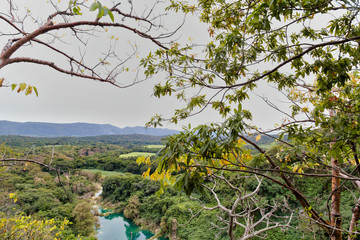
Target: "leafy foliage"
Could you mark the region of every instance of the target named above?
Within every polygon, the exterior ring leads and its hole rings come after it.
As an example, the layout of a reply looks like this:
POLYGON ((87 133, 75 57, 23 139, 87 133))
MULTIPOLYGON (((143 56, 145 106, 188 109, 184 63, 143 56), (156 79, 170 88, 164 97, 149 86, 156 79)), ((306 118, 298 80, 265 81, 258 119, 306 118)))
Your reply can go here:
POLYGON ((95 222, 95 217, 92 212, 93 208, 89 203, 85 202, 80 202, 80 203, 76 205, 73 211, 74 218, 75 222, 75 227, 78 233, 85 236, 88 236, 94 233, 95 229, 94 230, 95 222))
MULTIPOLYGON (((33 93, 34 92, 38 97, 38 91, 36 87, 34 86, 29 85, 25 83, 15 84, 15 83, 11 85, 11 88, 13 92, 17 87, 17 93, 19 93, 23 91, 25 91, 25 95, 28 95, 33 93)), ((2 84, 2 82, 1 81, 0 88, 2 84)))
POLYGON ((69 224, 69 220, 65 220, 61 222, 55 222, 54 219, 46 220, 39 220, 35 219, 30 216, 16 215, 12 217, 7 216, 0 212, 0 237, 3 239, 10 239, 8 240, 17 239, 42 239, 47 240, 60 239, 65 226, 69 224))
MULTIPOLYGON (((215 0, 211 1, 200 1, 195 5, 180 1, 172 1, 168 9, 195 14, 208 28, 209 40, 204 48, 200 45, 173 43, 169 49, 160 49, 143 59, 144 74, 152 76, 166 72, 167 79, 154 87, 154 96, 175 96, 186 104, 184 108, 176 109, 171 117, 156 116, 147 124, 156 126, 165 121, 176 122, 202 112, 206 108, 211 108, 224 119, 222 123, 202 125, 186 129, 182 132, 165 140, 166 147, 160 151, 157 161, 158 167, 151 176, 165 186, 173 184, 189 195, 207 189, 206 180, 221 175, 223 171, 260 176, 290 191, 295 200, 311 220, 316 222, 331 239, 341 239, 343 235, 353 239, 357 233, 357 222, 360 214, 358 193, 351 203, 355 210, 345 203, 340 208, 340 198, 345 198, 360 185, 358 178, 359 156, 358 102, 359 96, 357 74, 360 60, 358 54, 360 34, 360 24, 358 20, 359 6, 357 1, 324 1, 320 0, 300 1, 229 1, 215 0), (286 119, 273 129, 262 130, 252 123, 252 114, 242 106, 261 82, 265 82, 286 94, 291 102, 289 111, 266 101, 286 119), (262 136, 275 131, 279 133, 278 141, 282 144, 266 149, 262 148, 251 135, 262 136), (326 185, 321 179, 331 179, 332 185, 322 189, 312 188, 311 194, 303 186, 313 185, 313 179, 326 185), (258 152, 258 156, 251 155, 241 142, 245 142, 258 152), (345 188, 350 180, 354 185, 345 188), (304 184, 301 178, 308 182, 304 184)), ((226 219, 229 239, 236 239, 241 233, 232 233, 236 225, 247 229, 245 225, 233 222, 238 216, 232 212, 226 219)), ((269 197, 273 192, 262 192, 269 197)))
POLYGON ((96 1, 91 5, 89 10, 92 11, 98 10, 97 18, 102 18, 100 17, 106 16, 108 15, 112 21, 113 23, 114 21, 114 16, 112 12, 106 7, 102 5, 99 1, 96 1))

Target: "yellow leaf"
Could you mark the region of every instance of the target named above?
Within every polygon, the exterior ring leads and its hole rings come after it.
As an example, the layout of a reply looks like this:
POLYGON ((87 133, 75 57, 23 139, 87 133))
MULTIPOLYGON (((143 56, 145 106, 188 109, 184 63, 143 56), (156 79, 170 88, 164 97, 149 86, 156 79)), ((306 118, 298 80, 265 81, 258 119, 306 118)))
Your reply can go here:
POLYGON ((256 141, 259 141, 261 138, 261 134, 260 134, 256 137, 256 141))
POLYGON ((136 160, 136 163, 139 165, 145 162, 145 156, 140 156, 142 157, 138 157, 136 160))
POLYGON ((149 167, 147 171, 142 174, 142 175, 144 178, 149 177, 149 175, 151 168, 149 167))
POLYGON ((26 88, 26 83, 21 83, 19 84, 21 91, 24 91, 26 88))
POLYGON ((238 144, 242 144, 244 142, 240 137, 238 140, 238 144))
POLYGON ((222 159, 221 158, 219 162, 221 166, 224 166, 226 163, 226 161, 222 159))

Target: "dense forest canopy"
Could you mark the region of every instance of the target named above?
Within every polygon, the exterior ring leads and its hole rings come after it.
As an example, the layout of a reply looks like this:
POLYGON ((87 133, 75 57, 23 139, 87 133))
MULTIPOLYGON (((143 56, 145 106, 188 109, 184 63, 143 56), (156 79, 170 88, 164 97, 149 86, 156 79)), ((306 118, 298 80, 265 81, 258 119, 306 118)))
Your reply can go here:
POLYGON ((136 164, 136 156, 119 157, 123 154, 127 154, 135 151, 145 154, 155 154, 159 149, 159 139, 149 136, 105 136, 86 138, 71 138, 63 143, 57 138, 26 138, 15 136, 1 136, 5 140, 10 141, 11 148, 3 140, 0 149, 3 157, 0 175, 1 184, 0 193, 0 219, 1 239, 81 239, 95 239, 95 218, 93 213, 92 198, 95 192, 99 191, 102 182, 106 176, 125 174, 128 176, 137 175, 138 178, 142 179, 141 175, 148 167, 136 164))

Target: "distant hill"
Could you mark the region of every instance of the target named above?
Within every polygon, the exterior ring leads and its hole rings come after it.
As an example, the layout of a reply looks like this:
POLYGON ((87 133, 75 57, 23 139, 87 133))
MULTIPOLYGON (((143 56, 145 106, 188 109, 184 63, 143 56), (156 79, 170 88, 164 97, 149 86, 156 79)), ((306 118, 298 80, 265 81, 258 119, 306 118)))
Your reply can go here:
POLYGON ((42 137, 20 136, 15 135, 9 136, 0 135, 0 144, 5 142, 7 146, 16 147, 30 147, 34 145, 38 146, 42 146, 53 145, 60 140, 60 145, 86 145, 111 144, 124 146, 139 145, 157 145, 162 144, 162 140, 164 136, 138 135, 132 134, 134 135, 107 135, 97 136, 75 137, 42 137))
POLYGON ((147 128, 138 126, 136 127, 131 127, 119 128, 112 125, 106 124, 75 123, 57 123, 35 122, 27 122, 23 123, 19 122, 6 121, 2 120, 0 123, 0 135, 18 135, 22 136, 45 137, 81 137, 90 136, 113 135, 129 135, 136 134, 156 136, 162 136, 174 134, 179 132, 175 130, 166 129, 154 128, 147 128))

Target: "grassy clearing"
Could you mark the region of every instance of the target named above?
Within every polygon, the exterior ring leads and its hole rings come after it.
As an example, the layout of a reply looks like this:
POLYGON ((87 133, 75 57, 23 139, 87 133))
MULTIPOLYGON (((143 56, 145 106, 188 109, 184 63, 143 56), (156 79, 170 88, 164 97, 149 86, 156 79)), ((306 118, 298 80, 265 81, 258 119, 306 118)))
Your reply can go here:
POLYGON ((147 145, 143 147, 150 148, 158 148, 159 149, 164 147, 166 145, 147 145))
POLYGON ((260 144, 259 146, 264 149, 267 150, 274 145, 271 143, 268 144, 260 144))
POLYGON ((83 169, 82 171, 92 172, 93 173, 100 172, 103 178, 104 177, 117 175, 121 175, 124 173, 113 171, 107 171, 95 169, 83 169))
POLYGON ((154 154, 156 153, 142 152, 130 152, 132 153, 124 154, 123 154, 119 156, 120 158, 133 157, 145 156, 148 157, 156 155, 154 154))

